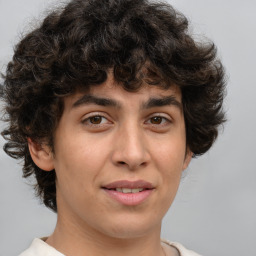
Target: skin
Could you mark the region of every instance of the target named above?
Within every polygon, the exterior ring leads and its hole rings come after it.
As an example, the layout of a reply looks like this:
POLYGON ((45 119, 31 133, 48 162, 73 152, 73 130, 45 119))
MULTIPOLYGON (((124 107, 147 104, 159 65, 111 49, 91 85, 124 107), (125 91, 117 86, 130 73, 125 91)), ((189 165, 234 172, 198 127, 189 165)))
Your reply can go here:
POLYGON ((162 219, 173 202, 179 185, 182 172, 189 164, 192 154, 186 147, 185 125, 181 101, 181 92, 176 85, 167 90, 163 90, 157 87, 144 86, 136 93, 126 91, 116 84, 110 74, 108 79, 104 84, 90 88, 89 94, 97 97, 110 99, 116 102, 116 106, 102 106, 92 102, 84 102, 80 99, 86 94, 78 92, 64 99, 64 111, 55 133, 54 140, 54 153, 45 145, 36 145, 30 139, 29 144, 31 155, 35 163, 42 169, 48 171, 55 169, 57 177, 56 183, 58 214, 58 220, 54 233, 45 241, 66 255, 95 255, 125 255, 145 255, 149 256, 164 255, 163 247, 166 255, 177 255, 174 249, 161 246, 160 235, 162 219), (111 198, 102 188, 102 186, 118 180, 144 180, 153 184, 154 189, 150 196, 141 204, 134 206, 124 205, 111 198), (170 96, 177 101, 163 106, 144 106, 152 98, 165 98, 170 96))

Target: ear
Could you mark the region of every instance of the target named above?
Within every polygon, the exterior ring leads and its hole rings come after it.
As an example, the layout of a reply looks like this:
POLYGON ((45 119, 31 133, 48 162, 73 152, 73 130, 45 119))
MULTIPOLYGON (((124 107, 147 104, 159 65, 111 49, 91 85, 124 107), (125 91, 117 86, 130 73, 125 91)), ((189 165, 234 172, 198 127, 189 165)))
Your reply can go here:
POLYGON ((28 145, 31 157, 34 163, 41 169, 46 171, 50 171, 54 169, 53 158, 52 152, 49 147, 44 144, 40 144, 33 141, 29 138, 26 140, 28 141, 28 145))
POLYGON ((192 158, 193 154, 194 153, 190 151, 192 150, 187 149, 186 152, 186 153, 183 165, 183 170, 185 170, 188 166, 192 158))

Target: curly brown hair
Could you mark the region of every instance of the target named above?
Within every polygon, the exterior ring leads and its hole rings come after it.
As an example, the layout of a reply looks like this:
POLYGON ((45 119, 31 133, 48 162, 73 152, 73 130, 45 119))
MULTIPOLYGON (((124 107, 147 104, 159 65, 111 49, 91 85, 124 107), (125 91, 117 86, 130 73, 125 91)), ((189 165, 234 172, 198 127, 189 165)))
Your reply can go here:
POLYGON ((225 118, 222 106, 225 90, 225 86, 223 66, 217 58, 215 44, 207 42, 196 42, 188 32, 188 20, 168 4, 143 0, 73 0, 65 6, 51 13, 45 18, 38 28, 25 36, 15 48, 13 60, 8 64, 2 88, 5 105, 5 119, 9 126, 1 133, 7 142, 4 146, 5 152, 13 158, 24 160, 23 173, 24 178, 34 174, 37 181, 35 188, 38 194, 43 200, 44 204, 56 212, 57 208, 56 202, 55 171, 45 172, 35 165, 29 153, 27 137, 38 143, 47 143, 54 151, 53 135, 63 111, 63 98, 79 89, 84 89, 104 82, 107 78, 109 69, 113 70, 114 78, 127 91, 137 91, 145 82, 152 86, 159 86, 165 89, 175 84, 180 87, 182 94, 182 100, 186 129, 187 146, 196 156, 205 153, 212 145, 218 135, 218 126, 223 123, 225 118))

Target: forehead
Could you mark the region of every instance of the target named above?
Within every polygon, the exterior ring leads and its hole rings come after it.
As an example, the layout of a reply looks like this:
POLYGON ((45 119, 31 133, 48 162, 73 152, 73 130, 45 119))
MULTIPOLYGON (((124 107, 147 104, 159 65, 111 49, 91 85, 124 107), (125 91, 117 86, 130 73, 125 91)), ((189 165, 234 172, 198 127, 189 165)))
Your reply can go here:
POLYGON ((167 103, 176 105, 180 108, 182 108, 182 97, 180 88, 176 85, 171 85, 168 89, 164 89, 159 86, 144 84, 136 91, 132 92, 125 90, 123 86, 112 79, 112 77, 108 77, 108 78, 103 84, 91 86, 87 91, 80 90, 73 94, 69 96, 65 99, 65 106, 69 108, 77 107, 81 105, 87 104, 94 103, 101 105, 105 105, 118 107, 122 107, 127 105, 131 106, 136 104, 142 106, 144 103, 144 108, 147 104, 148 107, 153 104, 163 105, 167 105, 167 103), (156 101, 161 99, 166 101, 156 103, 156 101))
POLYGON ((136 91, 131 92, 124 89, 122 85, 115 83, 106 82, 104 84, 90 88, 90 89, 89 93, 95 95, 102 96, 106 96, 106 95, 117 98, 117 99, 120 98, 120 100, 125 98, 134 99, 141 100, 146 99, 153 96, 158 97, 156 96, 163 97, 169 95, 174 95, 177 99, 181 100, 181 93, 179 87, 174 85, 167 89, 164 89, 158 86, 146 85, 146 84, 141 86, 141 88, 136 91))

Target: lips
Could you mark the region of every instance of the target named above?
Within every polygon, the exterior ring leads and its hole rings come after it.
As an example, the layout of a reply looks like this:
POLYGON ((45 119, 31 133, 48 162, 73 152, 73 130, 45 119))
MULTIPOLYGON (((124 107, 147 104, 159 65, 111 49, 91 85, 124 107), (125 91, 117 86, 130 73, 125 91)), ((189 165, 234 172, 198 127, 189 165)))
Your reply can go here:
POLYGON ((146 181, 142 180, 133 181, 123 180, 119 180, 121 181, 116 181, 114 182, 103 186, 103 188, 110 189, 110 190, 118 188, 123 188, 136 189, 141 188, 145 190, 146 189, 152 189, 154 188, 152 184, 146 181))
POLYGON ((123 180, 119 180, 121 181, 116 181, 103 186, 102 188, 107 194, 109 196, 113 199, 122 204, 131 206, 134 205, 138 205, 142 203, 150 196, 154 189, 154 186, 150 183, 146 181, 142 180, 133 181, 123 180))
POLYGON ((128 188, 116 188, 115 190, 119 192, 126 193, 138 193, 144 190, 146 189, 140 188, 136 188, 132 189, 128 188))

